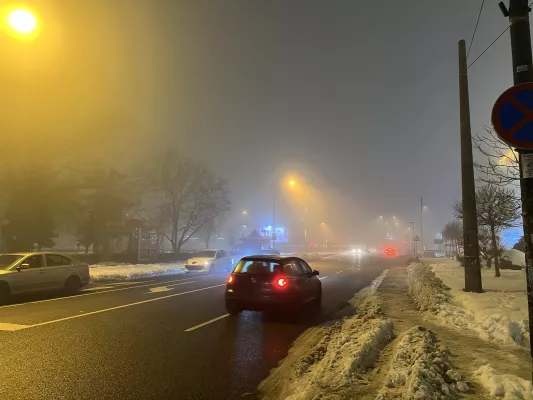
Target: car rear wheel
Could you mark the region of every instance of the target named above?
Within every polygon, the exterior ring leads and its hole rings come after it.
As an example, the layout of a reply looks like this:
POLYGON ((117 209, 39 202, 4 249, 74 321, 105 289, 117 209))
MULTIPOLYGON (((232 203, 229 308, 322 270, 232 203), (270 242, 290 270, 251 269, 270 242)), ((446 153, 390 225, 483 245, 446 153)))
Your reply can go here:
POLYGON ((81 281, 79 277, 75 276, 70 276, 67 280, 64 287, 66 293, 71 294, 78 292, 81 287, 81 281))
POLYGON ((9 303, 11 295, 10 289, 8 284, 4 282, 3 282, 1 283, 0 284, 0 305, 5 305, 9 303))
POLYGON ((229 315, 238 315, 242 310, 235 302, 231 301, 226 301, 226 309, 229 315))

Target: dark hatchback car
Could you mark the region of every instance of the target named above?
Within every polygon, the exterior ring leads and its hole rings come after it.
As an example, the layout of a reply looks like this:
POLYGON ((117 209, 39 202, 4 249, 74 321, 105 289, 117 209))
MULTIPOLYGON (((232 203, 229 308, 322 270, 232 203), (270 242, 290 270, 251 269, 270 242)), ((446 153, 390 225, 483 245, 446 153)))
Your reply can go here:
POLYGON ((313 269, 303 260, 297 257, 284 257, 273 255, 247 256, 241 259, 227 279, 227 283, 225 296, 226 308, 229 313, 234 315, 244 310, 262 311, 275 309, 284 310, 294 307, 299 307, 309 303, 317 307, 321 305, 322 291, 321 282, 318 278, 319 272, 313 269))

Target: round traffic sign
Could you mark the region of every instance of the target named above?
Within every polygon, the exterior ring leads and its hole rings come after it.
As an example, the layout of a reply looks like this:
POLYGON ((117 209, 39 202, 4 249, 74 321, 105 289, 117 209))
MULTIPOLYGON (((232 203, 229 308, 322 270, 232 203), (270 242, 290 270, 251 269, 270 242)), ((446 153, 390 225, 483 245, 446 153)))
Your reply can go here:
POLYGON ((523 149, 533 149, 533 83, 524 83, 512 87, 504 92, 497 100, 494 105, 492 111, 492 124, 500 139, 511 146, 523 149))

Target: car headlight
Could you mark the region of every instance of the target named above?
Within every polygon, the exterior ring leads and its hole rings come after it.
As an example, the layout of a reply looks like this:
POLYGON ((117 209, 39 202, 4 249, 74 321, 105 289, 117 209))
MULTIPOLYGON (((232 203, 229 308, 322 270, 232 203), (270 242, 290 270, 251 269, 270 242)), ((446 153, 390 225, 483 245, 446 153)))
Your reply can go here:
POLYGON ((209 263, 209 261, 204 261, 203 263, 204 265, 208 265, 209 263))

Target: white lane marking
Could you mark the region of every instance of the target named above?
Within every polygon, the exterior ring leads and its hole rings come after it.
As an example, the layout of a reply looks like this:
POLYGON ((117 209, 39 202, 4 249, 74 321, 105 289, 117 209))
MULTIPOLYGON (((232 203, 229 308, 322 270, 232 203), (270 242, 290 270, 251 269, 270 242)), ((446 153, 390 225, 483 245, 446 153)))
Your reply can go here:
POLYGON ((185 332, 190 332, 195 330, 212 323, 220 320, 229 316, 231 314, 227 314, 220 316, 205 322, 187 329, 186 328, 185 332))
POLYGON ((156 293, 170 291, 171 289, 166 286, 164 286, 160 287, 150 288, 149 291, 151 293, 156 293))
POLYGON ((319 280, 323 280, 327 278, 329 276, 323 276, 325 277, 320 277, 319 280))
POLYGON ((26 325, 23 325, 7 323, 0 323, 0 331, 14 331, 24 329, 30 326, 26 325))
POLYGON ((154 280, 143 280, 141 281, 135 281, 117 282, 110 283, 107 285, 114 286, 127 286, 131 285, 148 283, 155 282, 154 280))
POLYGON ((97 286, 99 287, 94 287, 83 289, 80 291, 83 293, 87 292, 91 292, 101 290, 113 289, 116 287, 112 286, 97 286))
POLYGON ((196 281, 194 279, 193 281, 185 282, 178 283, 174 284, 152 288, 149 289, 149 293, 146 294, 153 293, 158 293, 172 290, 172 288, 176 286, 188 284, 193 283, 196 281))
POLYGON ((216 285, 207 287, 174 294, 168 295, 146 300, 136 302, 113 307, 71 316, 58 319, 30 325, 23 326, 24 328, 19 329, 24 329, 38 327, 79 318, 102 313, 116 310, 134 306, 152 302, 170 298, 192 293, 210 289, 219 287, 226 286, 225 282, 224 284, 216 285))
POLYGON ((43 300, 21 303, 0 306, 0 310, 11 307, 15 307, 33 304, 55 301, 69 299, 86 296, 126 290, 127 290, 156 285, 159 285, 170 282, 178 282, 190 280, 205 278, 209 276, 202 276, 204 277, 199 277, 182 279, 178 279, 153 283, 146 284, 134 286, 125 287, 102 291, 93 291, 89 293, 84 293, 76 295, 43 300))
POLYGON ((339 274, 343 272, 344 271, 339 271, 334 274, 339 274))

